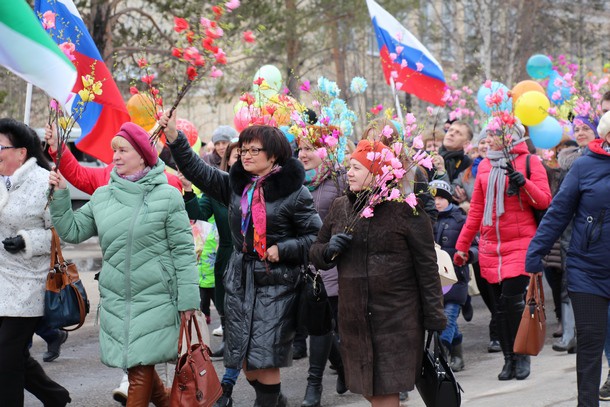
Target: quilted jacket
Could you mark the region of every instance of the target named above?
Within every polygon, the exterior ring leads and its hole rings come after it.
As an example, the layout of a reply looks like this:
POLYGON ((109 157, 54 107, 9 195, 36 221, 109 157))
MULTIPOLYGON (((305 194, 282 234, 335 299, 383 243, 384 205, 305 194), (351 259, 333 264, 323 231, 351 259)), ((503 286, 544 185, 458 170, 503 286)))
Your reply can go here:
POLYGON ((199 304, 198 278, 192 233, 182 198, 176 189, 168 185, 163 170, 164 164, 161 160, 144 178, 134 182, 123 179, 112 170, 110 184, 97 189, 89 202, 76 212, 71 211, 69 190, 57 190, 51 206, 52 219, 59 235, 67 242, 78 243, 98 234, 103 254, 103 262, 99 280, 100 298, 100 347, 102 363, 112 367, 128 368, 139 365, 151 365, 176 359, 180 320, 178 311, 197 309, 199 304))

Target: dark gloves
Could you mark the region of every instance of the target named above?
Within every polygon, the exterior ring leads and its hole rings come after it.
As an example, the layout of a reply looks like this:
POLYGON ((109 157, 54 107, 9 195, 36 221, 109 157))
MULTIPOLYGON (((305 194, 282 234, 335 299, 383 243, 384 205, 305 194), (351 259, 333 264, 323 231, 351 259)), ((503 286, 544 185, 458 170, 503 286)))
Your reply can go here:
POLYGON ((6 238, 2 242, 6 251, 7 251, 14 254, 17 253, 22 250, 25 249, 25 242, 22 236, 18 234, 18 236, 6 238))
POLYGON ((352 235, 347 234, 343 233, 339 233, 331 237, 328 243, 324 252, 324 260, 328 263, 334 262, 335 258, 347 249, 352 239, 352 235))
POLYGON ((507 191, 507 196, 517 195, 519 191, 519 188, 523 187, 526 183, 526 179, 523 173, 516 171, 510 162, 504 168, 509 179, 509 187, 507 191))

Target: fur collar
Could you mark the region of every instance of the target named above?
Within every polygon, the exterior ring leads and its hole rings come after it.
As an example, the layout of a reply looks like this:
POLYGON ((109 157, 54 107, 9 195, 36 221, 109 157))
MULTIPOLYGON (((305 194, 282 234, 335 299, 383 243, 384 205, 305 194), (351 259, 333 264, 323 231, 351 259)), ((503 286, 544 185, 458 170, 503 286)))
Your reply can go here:
MULTIPOLYGON (((301 162, 294 158, 290 158, 278 172, 269 176, 265 181, 263 185, 263 189, 266 201, 271 202, 287 196, 301 188, 305 178, 305 172, 301 162)), ((245 187, 250 183, 251 175, 244 169, 240 159, 230 168, 230 174, 231 186, 235 194, 241 196, 245 187)))
POLYGON ((582 155, 582 150, 578 147, 573 146, 571 147, 567 147, 562 150, 558 155, 557 159, 559 165, 562 170, 569 170, 573 164, 576 159, 582 155))
MULTIPOLYGON (((32 170, 36 168, 37 164, 36 158, 32 157, 26 161, 22 166, 18 168, 10 178, 12 185, 11 190, 14 190, 18 188, 27 180, 28 176, 32 170)), ((3 184, 0 184, 0 208, 4 207, 8 201, 8 192, 3 184)))

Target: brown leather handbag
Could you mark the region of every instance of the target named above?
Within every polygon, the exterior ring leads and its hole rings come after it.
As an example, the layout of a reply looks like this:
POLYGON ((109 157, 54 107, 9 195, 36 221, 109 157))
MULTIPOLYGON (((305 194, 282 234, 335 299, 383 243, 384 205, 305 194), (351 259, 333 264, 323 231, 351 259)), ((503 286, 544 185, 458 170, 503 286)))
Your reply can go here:
POLYGON ((73 331, 81 327, 84 323, 86 314, 89 312, 89 303, 87 295, 75 264, 64 259, 61 249, 59 236, 53 227, 51 228, 52 234, 50 268, 47 276, 45 296, 44 300, 45 306, 45 310, 43 318, 44 323, 49 327, 54 328, 60 328, 66 331, 73 331), (65 327, 76 325, 76 327, 69 329, 65 327))
POLYGON ((194 313, 189 320, 182 314, 178 347, 178 360, 176 365, 175 374, 171 390, 170 403, 171 407, 211 407, 222 394, 222 388, 211 359, 211 353, 209 347, 203 342, 200 329, 194 313), (198 343, 192 343, 192 325, 197 333, 198 343), (183 339, 186 339, 186 352, 182 355, 182 347, 183 339))
POLYGON ((518 354, 537 356, 542 349, 544 345, 546 334, 546 320, 542 277, 542 273, 536 273, 531 276, 526 297, 526 304, 514 343, 513 351, 518 354))

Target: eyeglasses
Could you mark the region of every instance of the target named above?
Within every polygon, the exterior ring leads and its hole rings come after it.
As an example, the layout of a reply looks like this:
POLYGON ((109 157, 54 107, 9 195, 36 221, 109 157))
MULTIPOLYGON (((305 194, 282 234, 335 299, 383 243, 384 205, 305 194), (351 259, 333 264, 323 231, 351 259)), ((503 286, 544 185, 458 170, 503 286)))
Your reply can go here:
POLYGON ((10 146, 4 146, 0 145, 0 152, 6 149, 15 149, 20 147, 10 146))
POLYGON ((262 148, 251 147, 247 149, 239 148, 237 148, 237 151, 240 156, 245 156, 248 152, 252 155, 250 156, 256 156, 262 151, 266 151, 264 150, 266 149, 262 148))

